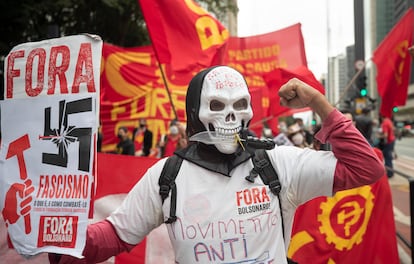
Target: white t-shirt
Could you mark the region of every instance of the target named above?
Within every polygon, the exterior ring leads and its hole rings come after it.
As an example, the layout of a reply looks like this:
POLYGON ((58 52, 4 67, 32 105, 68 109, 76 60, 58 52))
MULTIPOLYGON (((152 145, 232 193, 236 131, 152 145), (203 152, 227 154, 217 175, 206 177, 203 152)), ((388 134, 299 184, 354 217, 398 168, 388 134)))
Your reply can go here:
MULTIPOLYGON (((286 251, 288 246, 295 209, 301 204, 315 197, 332 195, 334 172, 337 161, 332 152, 324 151, 317 152, 313 150, 287 146, 280 146, 267 152, 272 163, 278 174, 282 187, 281 194, 285 232, 285 244, 283 238, 281 217, 278 199, 262 181, 258 176, 253 184, 245 179, 253 167, 250 159, 234 169, 229 177, 210 171, 184 160, 176 179, 177 191, 177 221, 167 225, 169 234, 175 253, 175 263, 286 263, 286 251)), ((108 219, 114 226, 121 239, 130 244, 137 244, 153 229, 162 224, 169 217, 170 201, 168 197, 162 206, 159 190, 158 179, 166 159, 162 159, 153 166, 147 172, 131 191, 121 206, 108 219)))

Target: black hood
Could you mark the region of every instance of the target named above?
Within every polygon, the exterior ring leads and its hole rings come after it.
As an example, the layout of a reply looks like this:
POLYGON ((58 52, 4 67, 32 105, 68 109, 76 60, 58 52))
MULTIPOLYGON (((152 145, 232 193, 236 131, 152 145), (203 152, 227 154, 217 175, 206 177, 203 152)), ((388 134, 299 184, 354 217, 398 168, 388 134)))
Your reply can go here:
POLYGON ((187 132, 187 136, 190 137, 193 135, 206 130, 204 124, 200 121, 199 117, 200 103, 201 92, 205 76, 212 70, 219 66, 215 66, 206 69, 200 72, 196 75, 192 79, 189 84, 186 96, 186 104, 187 126, 186 125, 187 132))
MULTIPOLYGON (((228 176, 232 169, 250 158, 251 154, 240 147, 234 154, 223 154, 213 145, 209 145, 199 142, 189 142, 189 146, 185 149, 182 150, 175 153, 182 157, 182 158, 209 170, 223 174, 228 176)), ((193 77, 189 84, 186 96, 186 108, 187 120, 186 131, 188 138, 200 132, 206 131, 204 124, 200 121, 199 116, 201 92, 205 76, 212 70, 219 66, 213 66, 202 71, 193 77)))

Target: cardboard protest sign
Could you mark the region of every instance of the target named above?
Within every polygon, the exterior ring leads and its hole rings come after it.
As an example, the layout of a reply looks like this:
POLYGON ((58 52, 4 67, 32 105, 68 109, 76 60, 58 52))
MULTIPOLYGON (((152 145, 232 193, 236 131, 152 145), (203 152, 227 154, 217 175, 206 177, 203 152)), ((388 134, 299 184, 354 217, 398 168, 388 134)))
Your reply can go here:
POLYGON ((85 243, 86 231, 90 209, 90 203, 93 195, 96 167, 96 142, 99 119, 99 81, 102 40, 97 36, 79 35, 19 45, 12 49, 5 61, 5 100, 0 102, 1 114, 2 142, 0 153, 0 209, 7 226, 12 245, 20 255, 29 256, 44 252, 66 253, 80 258, 85 243))

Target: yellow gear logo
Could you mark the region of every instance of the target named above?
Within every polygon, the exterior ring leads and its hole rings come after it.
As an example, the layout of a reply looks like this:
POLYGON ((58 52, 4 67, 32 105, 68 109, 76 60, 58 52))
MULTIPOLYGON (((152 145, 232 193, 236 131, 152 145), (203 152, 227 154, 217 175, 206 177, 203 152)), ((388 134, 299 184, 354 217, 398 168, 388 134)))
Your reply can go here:
POLYGON ((320 207, 322 211, 318 216, 318 221, 321 225, 319 229, 321 233, 326 235, 326 241, 330 244, 335 244, 335 248, 340 251, 352 249, 353 246, 361 243, 367 227, 374 205, 373 201, 374 195, 371 191, 371 186, 365 186, 348 190, 337 192, 334 197, 328 198, 326 202, 321 203, 320 207))

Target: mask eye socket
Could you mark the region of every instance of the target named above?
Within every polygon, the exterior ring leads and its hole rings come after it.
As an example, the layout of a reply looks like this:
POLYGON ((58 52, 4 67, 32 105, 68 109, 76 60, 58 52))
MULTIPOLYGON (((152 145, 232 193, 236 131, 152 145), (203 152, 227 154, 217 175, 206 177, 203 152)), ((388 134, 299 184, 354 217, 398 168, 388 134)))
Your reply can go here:
POLYGON ((217 100, 212 100, 210 103, 210 110, 213 111, 221 111, 225 108, 225 104, 217 100))
POLYGON ((236 110, 244 110, 248 108, 248 103, 246 99, 241 99, 239 100, 233 104, 233 108, 236 110))

